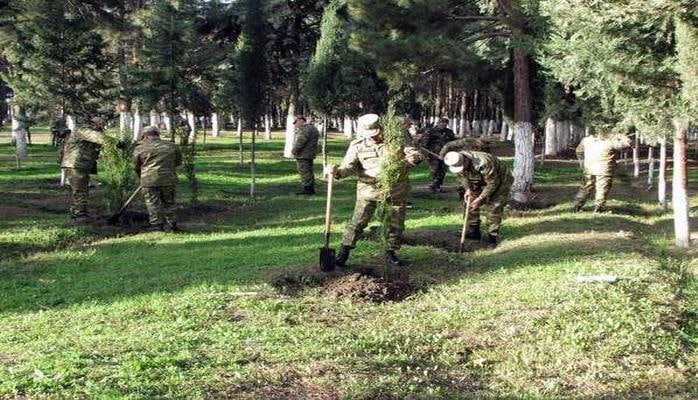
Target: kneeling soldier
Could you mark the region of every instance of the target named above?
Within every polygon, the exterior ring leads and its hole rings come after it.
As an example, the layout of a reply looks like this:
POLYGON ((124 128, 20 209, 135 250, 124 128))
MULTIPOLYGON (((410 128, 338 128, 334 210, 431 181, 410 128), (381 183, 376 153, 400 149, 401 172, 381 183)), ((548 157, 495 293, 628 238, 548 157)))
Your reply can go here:
POLYGON ((511 186, 513 182, 513 176, 505 165, 497 158, 489 153, 478 151, 462 151, 458 152, 449 152, 445 155, 444 160, 450 171, 458 175, 462 183, 466 188, 464 200, 471 201, 466 238, 478 240, 481 238, 480 225, 480 208, 485 205, 489 210, 487 220, 487 233, 483 240, 484 244, 491 247, 495 247, 499 240, 499 232, 503 210, 508 203, 511 186))
MULTIPOLYGON (((388 155, 381 131, 379 117, 375 114, 365 114, 358 119, 358 129, 362 137, 351 142, 340 166, 329 165, 327 172, 337 179, 341 179, 356 173, 358 177, 356 203, 353 216, 346 226, 341 247, 337 255, 336 264, 341 267, 345 265, 351 250, 374 214, 382 199, 381 190, 378 186, 381 171, 388 155)), ((417 147, 405 146, 398 156, 402 165, 402 169, 399 179, 394 185, 393 190, 387 198, 386 208, 389 214, 384 227, 387 231, 387 244, 385 258, 386 264, 390 266, 405 266, 395 253, 400 247, 404 227, 407 196, 409 192, 409 182, 408 167, 419 164, 423 159, 417 147)), ((409 134, 405 131, 405 143, 412 143, 409 134)))
POLYGON ((150 230, 157 231, 169 230, 178 231, 174 210, 175 200, 175 189, 177 181, 176 167, 180 165, 182 161, 181 153, 174 143, 161 140, 158 129, 154 127, 147 127, 143 133, 143 140, 138 143, 133 152, 133 165, 136 172, 139 176, 146 206, 149 214, 150 230))

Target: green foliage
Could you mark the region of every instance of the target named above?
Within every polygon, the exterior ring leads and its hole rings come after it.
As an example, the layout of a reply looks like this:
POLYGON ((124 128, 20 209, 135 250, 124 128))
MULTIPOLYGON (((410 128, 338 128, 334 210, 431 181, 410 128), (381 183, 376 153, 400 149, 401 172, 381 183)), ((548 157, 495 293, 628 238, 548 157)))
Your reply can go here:
POLYGON ((259 118, 264 114, 266 103, 266 92, 268 81, 267 63, 265 58, 266 50, 266 36, 267 28, 264 18, 264 2, 257 0, 242 0, 241 5, 244 15, 241 34, 236 45, 236 62, 235 69, 237 76, 236 82, 238 87, 238 102, 244 122, 250 127, 259 122, 259 118))
POLYGON ((179 149, 182 155, 182 167, 189 183, 190 195, 190 202, 195 204, 198 200, 199 194, 199 184, 196 172, 195 160, 197 155, 196 142, 196 134, 190 140, 190 129, 186 123, 180 123, 177 129, 177 135, 179 139, 179 149))
POLYGON ((131 160, 131 147, 127 141, 125 145, 118 145, 119 141, 109 136, 105 136, 105 141, 101 151, 100 164, 102 170, 100 173, 100 179, 104 184, 103 200, 108 211, 112 213, 117 211, 131 194, 136 187, 137 178, 131 160))
POLYGON ((103 39, 96 29, 95 21, 77 10, 69 2, 48 0, 19 0, 13 2, 0 12, 0 42, 2 55, 11 66, 1 77, 15 92, 14 103, 35 109, 48 110, 55 115, 68 114, 82 116, 93 115, 110 100, 108 90, 112 86, 111 65, 105 52, 103 39))

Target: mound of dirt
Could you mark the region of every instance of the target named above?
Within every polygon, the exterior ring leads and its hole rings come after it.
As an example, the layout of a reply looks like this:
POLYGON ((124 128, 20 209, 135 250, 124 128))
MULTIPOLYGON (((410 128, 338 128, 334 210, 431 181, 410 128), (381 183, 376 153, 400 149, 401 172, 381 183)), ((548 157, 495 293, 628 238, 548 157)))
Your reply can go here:
POLYGON ((329 281, 325 286, 324 291, 325 295, 335 299, 348 299, 353 301, 372 302, 399 301, 404 300, 413 292, 413 288, 408 279, 403 279, 396 277, 391 278, 377 277, 363 273, 357 272, 329 281))
POLYGON ((318 288, 323 295, 335 299, 347 299, 358 302, 373 302, 400 301, 405 299, 416 290, 407 273, 382 274, 383 268, 366 267, 346 270, 339 270, 329 273, 320 272, 316 268, 305 270, 295 274, 286 274, 274 276, 269 280, 269 284, 280 294, 293 296, 298 295, 307 289, 318 288))
POLYGON ((177 208, 176 212, 178 216, 182 218, 193 217, 198 217, 210 214, 215 214, 230 210, 230 206, 221 204, 215 204, 195 203, 193 204, 180 204, 177 208))

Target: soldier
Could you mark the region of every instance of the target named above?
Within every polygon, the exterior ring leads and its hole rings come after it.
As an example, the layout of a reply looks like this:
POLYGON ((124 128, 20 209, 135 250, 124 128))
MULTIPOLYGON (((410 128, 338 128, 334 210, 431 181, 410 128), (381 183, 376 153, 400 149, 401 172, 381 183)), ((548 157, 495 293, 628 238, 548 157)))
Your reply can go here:
MULTIPOLYGON (((447 127, 449 120, 445 118, 441 118, 438 122, 437 126, 428 130, 422 135, 418 141, 419 145, 424 148, 438 154, 446 143, 453 141, 455 139, 455 135, 453 131, 447 127)), ((442 160, 429 154, 429 163, 431 179, 430 191, 435 194, 441 192, 441 188, 445 176, 446 168, 442 160)))
MULTIPOLYGON (((423 159, 417 148, 406 145, 398 155, 401 171, 398 181, 394 183, 392 192, 383 197, 379 187, 380 173, 388 155, 381 131, 379 115, 373 114, 366 114, 357 119, 360 138, 351 142, 340 166, 329 165, 327 173, 331 174, 337 179, 345 178, 355 173, 358 177, 355 209, 351 220, 347 223, 342 241, 342 245, 337 255, 336 262, 339 267, 344 266, 358 238, 362 233, 375 212, 381 200, 387 198, 386 208, 388 213, 385 229, 387 229, 387 244, 385 258, 387 266, 404 266, 405 264, 397 257, 395 252, 399 249, 405 221, 406 200, 409 190, 409 178, 408 171, 409 167, 419 164, 423 159)), ((405 143, 412 143, 409 134, 405 131, 405 143)))
POLYGON ((316 157, 319 132, 313 125, 307 124, 306 116, 301 115, 297 115, 294 121, 295 132, 294 137, 294 142, 292 150, 292 154, 296 160, 297 169, 300 176, 303 188, 299 195, 315 195, 315 182, 313 168, 313 162, 316 157))
POLYGON ((584 138, 576 148, 576 153, 581 165, 583 166, 585 176, 582 184, 575 198, 574 212, 580 212, 587 198, 595 191, 595 205, 594 212, 601 212, 605 210, 605 204, 607 197, 612 185, 612 181, 615 164, 615 151, 630 146, 630 141, 626 136, 620 135, 613 137, 606 135, 591 135, 584 138))
MULTIPOLYGON (((490 143, 480 138, 473 139, 471 138, 463 138, 449 142, 443 147, 440 153, 441 158, 444 158, 447 153, 451 151, 468 150, 472 150, 491 153, 490 143)), ((460 180, 457 190, 459 199, 463 201, 467 186, 461 183, 465 180, 460 180)), ((473 184, 476 185, 479 180, 479 176, 475 176, 473 184)))
POLYGON ((103 121, 100 117, 93 117, 86 126, 69 135, 65 141, 61 163, 61 167, 66 169, 71 190, 71 202, 70 209, 71 217, 77 222, 85 222, 90 219, 87 211, 90 174, 97 174, 97 160, 104 142, 103 121))
POLYGON ((503 209, 508 203, 511 186, 513 182, 513 176, 505 165, 496 157, 489 153, 478 151, 447 152, 444 160, 450 171, 458 175, 466 189, 464 199, 470 201, 467 233, 466 238, 477 240, 481 239, 480 224, 480 209, 485 205, 489 210, 487 220, 487 233, 482 240, 487 247, 495 247, 498 243, 503 209))
POLYGON ((133 166, 140 179, 140 183, 144 196, 145 203, 149 214, 150 231, 179 231, 174 213, 175 195, 175 188, 177 181, 176 167, 182 163, 182 157, 180 151, 174 143, 161 140, 159 131, 156 127, 152 126, 146 128, 143 133, 143 140, 138 143, 133 152, 133 166))

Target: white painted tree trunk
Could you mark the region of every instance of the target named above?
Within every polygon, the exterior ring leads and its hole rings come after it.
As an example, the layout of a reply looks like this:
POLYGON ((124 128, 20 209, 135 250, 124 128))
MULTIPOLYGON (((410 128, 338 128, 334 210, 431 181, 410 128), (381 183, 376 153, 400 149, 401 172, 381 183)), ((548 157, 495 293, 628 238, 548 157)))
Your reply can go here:
POLYGON ((187 111, 186 114, 187 121, 190 129, 189 138, 189 142, 193 141, 196 136, 197 131, 196 120, 194 113, 187 111))
POLYGON ((491 137, 494 133, 496 130, 496 121, 494 120, 489 120, 487 134, 488 137, 491 137))
POLYGON ((267 114, 264 118, 265 130, 265 140, 270 140, 272 139, 271 126, 271 116, 267 114))
POLYGON ((237 136, 242 136, 243 132, 243 124, 242 119, 240 116, 237 120, 237 136))
POLYGON ((149 126, 159 127, 159 115, 155 110, 151 110, 149 117, 149 126))
POLYGON ((136 141, 140 140, 141 136, 141 130, 142 120, 140 112, 140 110, 136 109, 136 110, 133 114, 132 128, 133 136, 133 140, 136 141))
POLYGON ((285 142, 284 149, 284 158, 293 158, 292 151, 294 141, 295 137, 295 129, 293 124, 295 117, 295 108, 292 102, 288 102, 290 103, 287 111, 286 122, 285 142))
POLYGON ((687 190, 687 145, 686 134, 688 123, 682 119, 678 119, 674 122, 675 128, 673 163, 672 196, 672 203, 674 219, 675 242, 678 247, 685 248, 689 248, 691 244, 690 238, 689 217, 688 209, 689 209, 687 190))
POLYGON ((534 166, 534 147, 533 134, 534 136, 533 125, 529 122, 516 122, 514 129, 515 153, 513 176, 514 180, 512 187, 512 199, 521 204, 530 204, 530 198, 533 178, 534 166))
POLYGON ((545 132, 544 155, 549 156, 553 156, 557 154, 557 150, 556 129, 557 121, 554 119, 549 117, 546 121, 545 132))
POLYGON ((481 128, 481 124, 479 120, 476 120, 472 121, 472 128, 471 133, 476 136, 480 136, 482 132, 481 128))
POLYGON ((71 130, 71 132, 75 132, 76 126, 75 118, 71 115, 67 115, 66 118, 66 124, 67 128, 71 130))
POLYGON ((654 170, 655 164, 654 152, 654 148, 655 147, 651 146, 648 149, 648 169, 647 184, 647 188, 649 189, 653 187, 654 170))
POLYGON ((666 139, 662 138, 660 142, 660 157, 659 161, 658 182, 658 202, 664 211, 666 211, 667 207, 666 187, 667 187, 666 173, 667 171, 667 152, 666 139))
POLYGON ((633 148, 633 153, 632 151, 633 157, 634 172, 633 176, 638 179, 640 175, 640 167, 639 146, 639 139, 637 135, 636 135, 634 147, 633 148))
POLYGON ((500 141, 505 141, 508 139, 509 129, 509 125, 506 121, 502 121, 502 124, 500 132, 500 141))
POLYGON ((132 126, 132 122, 131 113, 127 111, 121 111, 119 117, 119 130, 123 138, 129 131, 131 131, 132 126))
POLYGON ((215 112, 211 114, 212 136, 215 137, 219 137, 220 135, 220 123, 221 119, 219 114, 215 112))
POLYGON ((345 137, 350 139, 354 137, 353 132, 353 126, 351 118, 347 117, 346 116, 343 120, 343 133, 345 137))

